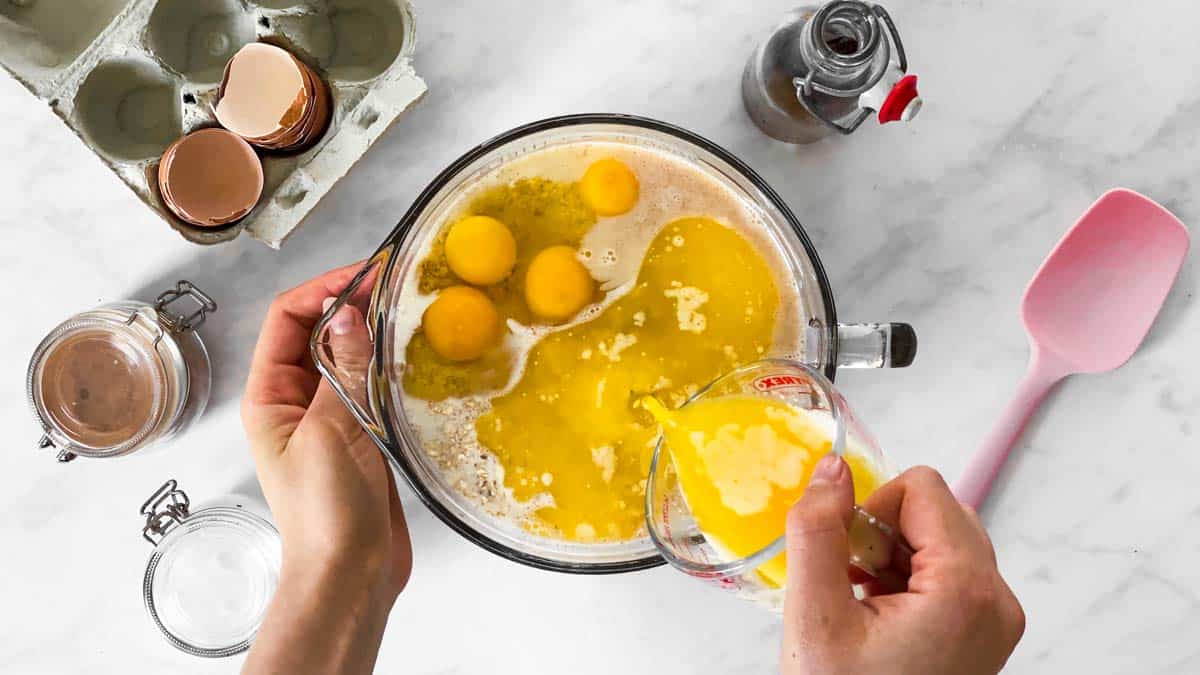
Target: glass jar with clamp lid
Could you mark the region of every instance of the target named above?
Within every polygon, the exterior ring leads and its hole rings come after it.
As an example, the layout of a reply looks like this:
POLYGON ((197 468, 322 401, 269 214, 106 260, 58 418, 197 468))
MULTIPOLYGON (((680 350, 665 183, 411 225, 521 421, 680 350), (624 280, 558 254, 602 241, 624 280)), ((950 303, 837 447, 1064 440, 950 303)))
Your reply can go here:
POLYGON ((151 620, 168 641, 180 650, 198 657, 224 657, 248 650, 277 587, 281 559, 279 534, 262 506, 246 496, 227 496, 200 508, 192 508, 190 500, 173 479, 165 482, 140 508, 145 519, 142 535, 154 548, 145 570, 142 595, 151 620))
POLYGON ((38 345, 28 367, 27 388, 28 400, 44 432, 38 447, 58 449, 58 460, 66 462, 79 456, 101 458, 126 455, 162 441, 184 430, 200 416, 208 401, 211 385, 211 369, 208 353, 196 330, 217 307, 215 300, 188 281, 179 281, 175 287, 160 294, 153 304, 133 300, 110 303, 75 315, 59 325, 38 345), (191 302, 193 308, 181 314, 177 303, 191 302))

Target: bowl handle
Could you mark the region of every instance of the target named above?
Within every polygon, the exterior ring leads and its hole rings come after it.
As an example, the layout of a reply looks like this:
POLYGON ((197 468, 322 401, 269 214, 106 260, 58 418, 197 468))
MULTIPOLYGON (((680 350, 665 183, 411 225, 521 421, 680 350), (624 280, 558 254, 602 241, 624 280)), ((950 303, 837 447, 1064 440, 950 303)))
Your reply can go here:
POLYGON ((907 323, 869 323, 867 324, 838 324, 837 331, 838 348, 836 365, 840 368, 861 368, 906 367, 913 362, 917 349, 917 339, 914 329, 907 323))
POLYGON ((381 336, 385 334, 382 308, 377 301, 382 288, 381 281, 395 246, 384 246, 368 261, 348 286, 321 317, 314 329, 310 342, 310 352, 317 369, 330 384, 361 425, 382 448, 387 446, 387 434, 376 412, 378 408, 371 403, 382 382, 386 391, 386 379, 382 371, 383 365, 381 336), (333 317, 347 305, 354 307, 365 321, 371 342, 371 359, 366 363, 338 362, 331 347, 330 323, 333 317))

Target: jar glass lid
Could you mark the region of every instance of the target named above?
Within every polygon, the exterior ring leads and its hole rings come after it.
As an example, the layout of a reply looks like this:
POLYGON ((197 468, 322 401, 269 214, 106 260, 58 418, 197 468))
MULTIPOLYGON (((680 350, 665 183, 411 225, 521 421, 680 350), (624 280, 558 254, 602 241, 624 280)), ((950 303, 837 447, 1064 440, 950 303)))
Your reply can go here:
POLYGON ((198 510, 183 517, 158 542, 146 569, 143 588, 145 604, 155 624, 175 647, 197 656, 219 657, 235 654, 247 649, 254 637, 277 585, 280 563, 280 544, 278 532, 268 521, 240 507, 220 506, 198 510))

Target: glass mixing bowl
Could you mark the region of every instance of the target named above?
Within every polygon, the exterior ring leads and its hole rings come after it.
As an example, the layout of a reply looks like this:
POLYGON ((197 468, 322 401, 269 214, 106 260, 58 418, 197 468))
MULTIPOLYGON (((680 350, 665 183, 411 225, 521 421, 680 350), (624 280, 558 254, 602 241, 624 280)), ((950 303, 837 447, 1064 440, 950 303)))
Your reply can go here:
POLYGON ((314 329, 312 346, 314 361, 374 440, 423 501, 445 523, 472 542, 511 560, 543 569, 575 573, 611 573, 632 571, 661 565, 664 561, 648 536, 621 543, 578 543, 532 534, 509 521, 490 514, 459 492, 424 452, 400 396, 401 378, 392 366, 404 357, 397 350, 396 331, 412 324, 401 320, 394 305, 425 240, 446 225, 457 197, 491 171, 527 153, 560 144, 593 141, 627 143, 650 147, 685 161, 729 187, 754 210, 781 252, 797 285, 807 321, 803 362, 832 378, 839 367, 898 367, 910 364, 916 351, 916 335, 907 323, 838 324, 830 286, 810 240, 782 199, 751 169, 727 151, 694 133, 656 120, 618 114, 586 114, 551 118, 512 129, 470 150, 437 176, 415 201, 400 222, 314 329), (329 320, 347 302, 355 306, 365 315, 373 344, 373 357, 367 367, 337 362, 329 345, 329 320))

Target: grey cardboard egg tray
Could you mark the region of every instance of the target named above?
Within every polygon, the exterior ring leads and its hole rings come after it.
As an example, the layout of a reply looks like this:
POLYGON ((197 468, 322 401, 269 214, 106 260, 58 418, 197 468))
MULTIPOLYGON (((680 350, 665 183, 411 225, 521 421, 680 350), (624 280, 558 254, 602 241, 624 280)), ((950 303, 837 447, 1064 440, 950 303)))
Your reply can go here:
POLYGON ((50 107, 132 189, 186 239, 203 245, 227 241, 244 231, 277 249, 315 204, 389 126, 425 93, 426 85, 414 70, 410 59, 416 42, 412 10, 407 0, 0 0, 0 64, 50 107), (213 112, 225 63, 242 45, 257 40, 280 45, 314 68, 329 83, 334 106, 331 126, 314 148, 292 155, 262 153, 266 187, 257 207, 242 221, 220 229, 192 227, 171 215, 163 205, 156 178, 160 154, 183 133, 218 125, 213 112))

